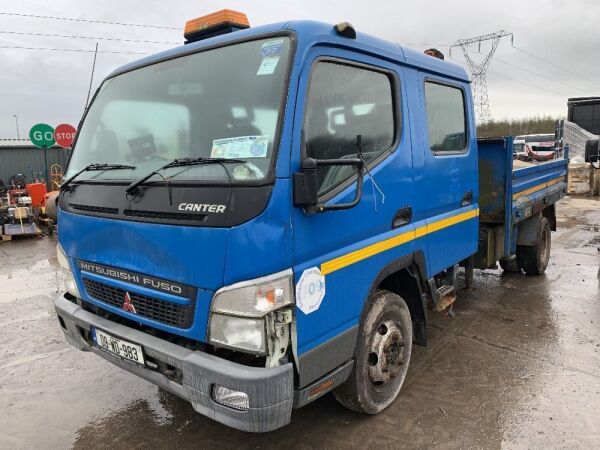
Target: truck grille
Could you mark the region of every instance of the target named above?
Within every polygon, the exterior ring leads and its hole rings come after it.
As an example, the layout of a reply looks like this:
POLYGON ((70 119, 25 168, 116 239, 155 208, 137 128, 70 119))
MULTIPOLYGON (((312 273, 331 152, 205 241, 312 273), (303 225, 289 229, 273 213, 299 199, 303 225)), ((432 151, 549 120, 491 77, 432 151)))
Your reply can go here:
POLYGON ((166 301, 160 299, 139 294, 85 278, 84 277, 83 282, 86 290, 89 295, 96 300, 121 309, 124 301, 125 293, 128 292, 132 303, 138 316, 146 318, 171 326, 179 328, 188 328, 192 325, 194 309, 193 304, 187 305, 183 305, 166 301))

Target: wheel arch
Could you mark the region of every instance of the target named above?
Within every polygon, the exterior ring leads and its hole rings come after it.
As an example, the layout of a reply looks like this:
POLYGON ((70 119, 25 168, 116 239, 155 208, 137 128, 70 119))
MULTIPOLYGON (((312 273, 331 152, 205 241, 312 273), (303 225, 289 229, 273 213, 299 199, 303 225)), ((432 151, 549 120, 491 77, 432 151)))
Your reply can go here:
POLYGON ((427 299, 429 295, 425 275, 424 258, 421 252, 416 252, 404 256, 383 267, 373 281, 361 315, 361 324, 368 310, 369 300, 379 290, 387 290, 400 296, 406 303, 410 312, 413 325, 414 342, 420 345, 427 345, 427 299))

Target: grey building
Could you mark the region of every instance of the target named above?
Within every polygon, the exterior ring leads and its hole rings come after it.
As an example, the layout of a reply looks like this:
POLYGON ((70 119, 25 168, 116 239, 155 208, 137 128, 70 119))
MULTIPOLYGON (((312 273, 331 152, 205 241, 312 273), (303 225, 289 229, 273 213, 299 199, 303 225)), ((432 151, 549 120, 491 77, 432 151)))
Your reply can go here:
MULTIPOLYGON (((21 173, 25 175, 27 179, 32 181, 37 180, 41 181, 46 180, 44 155, 44 151, 47 152, 48 171, 52 165, 58 164, 63 172, 64 172, 69 156, 71 150, 62 148, 56 145, 45 150, 35 147, 28 139, 0 139, 0 181, 7 185, 11 177, 16 174, 21 173)), ((49 190, 50 185, 48 181, 49 190)))

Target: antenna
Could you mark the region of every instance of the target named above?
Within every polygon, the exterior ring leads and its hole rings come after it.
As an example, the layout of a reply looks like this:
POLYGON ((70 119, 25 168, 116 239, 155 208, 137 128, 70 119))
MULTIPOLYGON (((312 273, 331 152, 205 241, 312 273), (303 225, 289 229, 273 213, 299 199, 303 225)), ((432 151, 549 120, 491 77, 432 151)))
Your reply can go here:
POLYGON ((501 29, 500 31, 471 38, 457 40, 455 44, 450 47, 449 52, 451 58, 451 52, 453 47, 460 47, 471 72, 472 76, 472 86, 476 115, 478 122, 483 123, 489 122, 491 118, 487 88, 486 73, 501 38, 507 36, 511 36, 511 46, 514 39, 513 33, 501 29), (477 44, 478 53, 481 53, 482 43, 487 41, 491 41, 491 47, 479 63, 472 59, 469 53, 469 49, 472 44, 477 44))
POLYGON ((90 79, 89 87, 86 100, 84 111, 87 110, 91 93, 93 81, 94 74, 96 63, 98 51, 98 42, 96 42, 93 61, 90 79))

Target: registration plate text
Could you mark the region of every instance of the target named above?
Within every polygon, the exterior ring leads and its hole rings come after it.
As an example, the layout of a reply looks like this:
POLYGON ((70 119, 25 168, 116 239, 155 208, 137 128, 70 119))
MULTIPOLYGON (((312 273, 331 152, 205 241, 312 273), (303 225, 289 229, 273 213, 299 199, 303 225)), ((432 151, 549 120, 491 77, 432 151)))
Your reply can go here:
POLYGON ((95 328, 95 341, 100 348, 108 352, 126 359, 140 364, 144 364, 144 358, 141 346, 123 340, 115 337, 105 332, 95 328))

